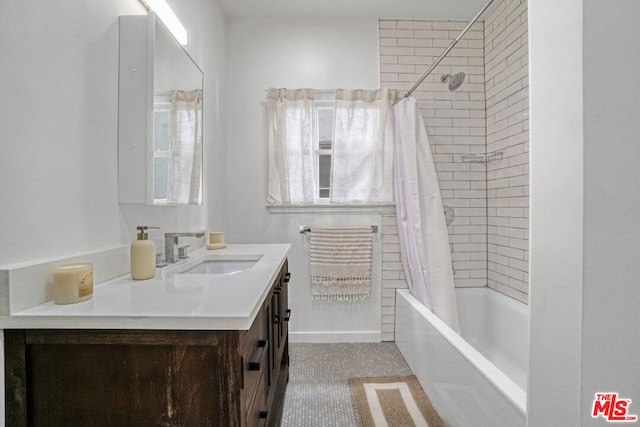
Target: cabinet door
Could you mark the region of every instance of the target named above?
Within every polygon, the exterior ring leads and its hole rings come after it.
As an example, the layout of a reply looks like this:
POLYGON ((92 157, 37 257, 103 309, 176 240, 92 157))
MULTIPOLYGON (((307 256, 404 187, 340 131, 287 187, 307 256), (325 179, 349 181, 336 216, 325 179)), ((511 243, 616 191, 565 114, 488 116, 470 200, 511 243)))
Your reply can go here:
MULTIPOLYGON (((10 425, 83 427, 90 426, 178 425, 193 426, 241 426, 240 390, 241 390, 238 349, 238 334, 234 332, 176 331, 119 331, 29 330, 20 332, 23 338, 20 344, 11 339, 11 346, 20 345, 22 354, 22 373, 26 404, 23 410, 24 423, 19 420, 10 425)), ((13 379, 9 384, 7 396, 14 396, 15 386, 13 379)), ((15 361, 9 361, 9 366, 16 366, 15 361)))
POLYGON ((261 378, 257 389, 257 393, 252 405, 249 409, 247 415, 247 427, 262 427, 266 425, 267 419, 269 414, 268 399, 267 374, 268 370, 265 369, 261 378))
POLYGON ((288 305, 288 286, 290 281, 291 275, 288 271, 288 265, 286 261, 282 271, 281 291, 280 296, 280 308, 282 315, 282 319, 280 331, 280 337, 281 335, 280 344, 281 349, 285 345, 288 337, 288 323, 290 319, 291 315, 291 310, 288 305))
POLYGON ((275 385, 277 374, 277 370, 280 364, 279 353, 279 326, 280 322, 279 305, 279 293, 275 293, 275 288, 271 295, 269 306, 271 310, 270 325, 269 331, 273 345, 270 352, 270 363, 269 386, 275 385))
POLYGON ((289 272, 287 263, 285 262, 277 281, 274 290, 274 298, 273 303, 276 308, 275 311, 276 313, 274 318, 275 328, 275 333, 277 337, 277 354, 281 355, 288 336, 288 323, 291 315, 291 311, 288 307, 288 285, 291 276, 289 272))
POLYGON ((274 313, 273 318, 273 332, 275 343, 274 342, 275 350, 275 354, 277 358, 277 356, 282 344, 282 326, 284 314, 282 308, 282 272, 278 278, 276 282, 274 287, 274 291, 272 299, 272 304, 274 313))
POLYGON ((263 306, 251 327, 245 334, 245 338, 243 358, 245 408, 249 409, 255 398, 260 378, 269 371, 270 361, 269 353, 273 344, 269 337, 267 311, 269 306, 263 306))

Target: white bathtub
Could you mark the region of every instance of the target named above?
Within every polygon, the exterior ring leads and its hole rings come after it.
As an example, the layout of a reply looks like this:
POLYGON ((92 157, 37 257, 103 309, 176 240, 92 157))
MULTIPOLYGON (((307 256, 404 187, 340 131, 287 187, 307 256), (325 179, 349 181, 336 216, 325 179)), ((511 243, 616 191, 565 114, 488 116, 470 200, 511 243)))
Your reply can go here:
POLYGON ((454 332, 412 296, 408 290, 398 290, 396 301, 396 322, 395 339, 398 347, 446 425, 450 427, 514 427, 526 425, 526 386, 528 363, 528 306, 488 288, 456 289, 460 325, 462 337, 454 332))

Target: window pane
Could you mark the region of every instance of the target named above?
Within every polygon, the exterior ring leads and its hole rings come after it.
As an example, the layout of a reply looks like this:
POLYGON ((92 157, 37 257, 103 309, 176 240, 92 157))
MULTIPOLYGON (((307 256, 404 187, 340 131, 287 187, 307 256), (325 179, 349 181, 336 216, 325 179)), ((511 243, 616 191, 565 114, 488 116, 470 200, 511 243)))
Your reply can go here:
POLYGON ((332 108, 317 108, 318 120, 318 124, 319 146, 320 149, 330 149, 332 145, 333 131, 333 118, 334 112, 332 108))
POLYGON ((154 111, 154 150, 167 151, 169 148, 169 111, 154 111))
POLYGON ((154 199, 165 199, 165 201, 167 197, 168 183, 168 157, 157 157, 153 159, 154 165, 154 199))
POLYGON ((330 195, 330 183, 331 161, 331 155, 319 155, 318 159, 319 183, 319 198, 328 198, 330 195))

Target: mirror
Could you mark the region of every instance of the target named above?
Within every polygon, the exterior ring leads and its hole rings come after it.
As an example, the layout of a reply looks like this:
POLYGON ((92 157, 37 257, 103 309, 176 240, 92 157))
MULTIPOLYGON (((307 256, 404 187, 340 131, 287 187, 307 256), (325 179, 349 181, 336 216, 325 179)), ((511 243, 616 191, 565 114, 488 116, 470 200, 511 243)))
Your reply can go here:
POLYGON ((164 205, 202 204, 202 134, 202 100, 203 74, 198 66, 151 11, 147 16, 120 16, 119 139, 118 161, 119 179, 119 202, 124 203, 140 203, 164 205))

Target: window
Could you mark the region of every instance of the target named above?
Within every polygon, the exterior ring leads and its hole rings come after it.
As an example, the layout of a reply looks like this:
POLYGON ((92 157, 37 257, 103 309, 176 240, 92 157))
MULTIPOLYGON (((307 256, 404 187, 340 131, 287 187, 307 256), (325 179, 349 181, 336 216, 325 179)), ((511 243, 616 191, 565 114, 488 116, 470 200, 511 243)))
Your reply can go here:
POLYGON ((392 177, 393 147, 393 124, 390 118, 392 104, 396 96, 396 92, 383 89, 375 91, 353 90, 340 90, 330 94, 317 94, 311 89, 270 89, 268 95, 267 107, 269 172, 268 181, 268 205, 301 205, 332 204, 340 205, 363 204, 387 204, 393 202, 392 177))
POLYGON ((318 179, 317 177, 318 187, 317 194, 319 202, 327 203, 330 199, 331 175, 331 160, 333 141, 333 133, 334 111, 333 103, 329 101, 316 101, 314 104, 315 108, 316 128, 316 140, 314 141, 318 179))
POLYGON ((153 160, 153 192, 154 204, 160 204, 167 203, 168 183, 169 155, 170 128, 169 119, 170 101, 155 101, 154 106, 154 117, 153 160))
POLYGON ((154 94, 153 129, 153 166, 153 204, 201 204, 202 198, 202 95, 200 90, 192 91, 176 91, 154 94))

